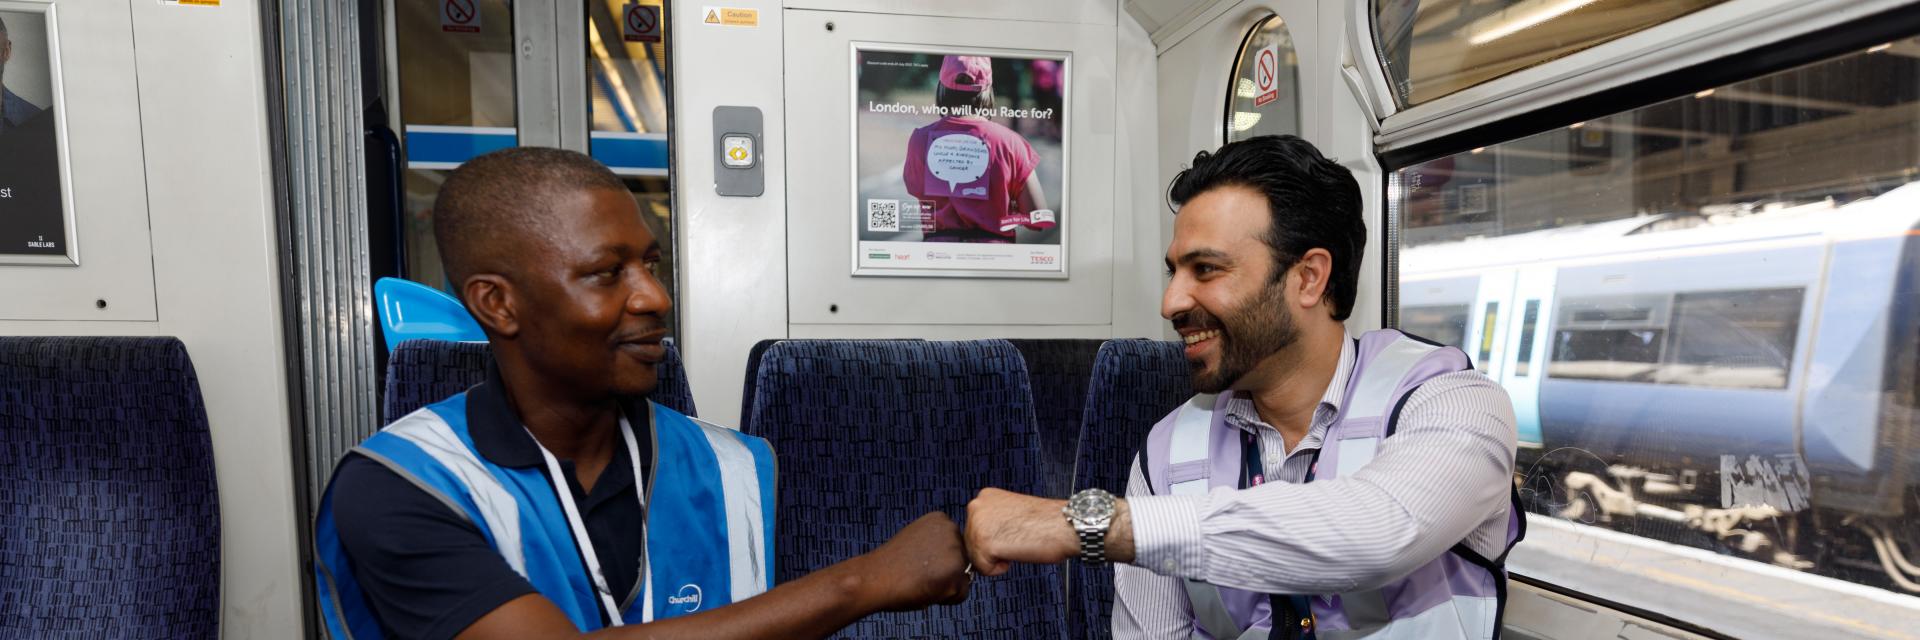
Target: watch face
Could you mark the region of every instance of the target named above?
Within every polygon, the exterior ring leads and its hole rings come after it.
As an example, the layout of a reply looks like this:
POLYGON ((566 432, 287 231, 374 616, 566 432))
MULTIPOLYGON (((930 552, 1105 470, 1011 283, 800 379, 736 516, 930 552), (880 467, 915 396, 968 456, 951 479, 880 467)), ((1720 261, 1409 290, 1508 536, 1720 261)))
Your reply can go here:
POLYGON ((1114 510, 1113 497, 1104 491, 1089 491, 1077 494, 1072 497, 1067 505, 1070 516, 1076 520, 1086 522, 1096 522, 1111 518, 1114 510))

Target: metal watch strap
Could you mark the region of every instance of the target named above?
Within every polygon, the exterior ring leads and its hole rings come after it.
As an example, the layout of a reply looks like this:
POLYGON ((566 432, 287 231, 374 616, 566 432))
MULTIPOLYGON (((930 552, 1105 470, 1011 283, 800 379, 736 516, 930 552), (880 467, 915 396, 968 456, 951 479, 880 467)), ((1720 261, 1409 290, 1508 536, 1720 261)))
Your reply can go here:
POLYGON ((1080 560, 1090 565, 1098 565, 1106 563, 1106 546, 1105 541, 1106 527, 1097 529, 1089 528, 1076 528, 1080 543, 1080 560))

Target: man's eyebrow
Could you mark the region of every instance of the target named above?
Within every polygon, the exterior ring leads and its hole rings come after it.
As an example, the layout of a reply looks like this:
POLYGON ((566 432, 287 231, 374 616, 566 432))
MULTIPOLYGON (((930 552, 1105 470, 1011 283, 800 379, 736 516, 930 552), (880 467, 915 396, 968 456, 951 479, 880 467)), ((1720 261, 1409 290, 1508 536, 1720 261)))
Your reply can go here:
POLYGON ((1178 257, 1177 261, 1169 261, 1168 266, 1171 268, 1175 262, 1182 264, 1186 264, 1201 259, 1227 260, 1229 257, 1226 253, 1215 249, 1204 248, 1190 251, 1178 257))

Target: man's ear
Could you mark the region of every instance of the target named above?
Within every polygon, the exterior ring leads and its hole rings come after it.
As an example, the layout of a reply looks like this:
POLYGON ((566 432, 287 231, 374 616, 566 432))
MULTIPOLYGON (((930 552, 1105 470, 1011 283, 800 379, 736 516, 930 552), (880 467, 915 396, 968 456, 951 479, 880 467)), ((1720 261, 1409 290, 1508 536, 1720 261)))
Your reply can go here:
POLYGON ((491 334, 506 338, 514 338, 519 330, 517 296, 509 280, 497 274, 477 274, 466 279, 462 288, 462 297, 468 310, 481 325, 491 334))
POLYGON ((1332 272, 1331 252, 1321 248, 1314 248, 1306 252, 1293 267, 1289 284, 1293 289, 1294 301, 1305 309, 1331 305, 1331 301, 1326 299, 1329 289, 1332 272))

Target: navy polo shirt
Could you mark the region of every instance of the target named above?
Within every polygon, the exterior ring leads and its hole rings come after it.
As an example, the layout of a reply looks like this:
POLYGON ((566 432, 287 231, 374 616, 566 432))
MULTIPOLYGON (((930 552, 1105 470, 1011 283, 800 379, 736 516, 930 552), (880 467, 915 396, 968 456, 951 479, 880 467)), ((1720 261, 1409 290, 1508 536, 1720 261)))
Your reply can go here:
MULTIPOLYGON (((343 460, 332 482, 334 516, 343 548, 385 635, 397 638, 451 639, 483 616, 506 603, 536 590, 495 551, 477 526, 400 475, 365 456, 350 454, 343 460)), ((633 469, 623 438, 615 432, 614 455, 588 494, 582 491, 571 460, 561 460, 568 487, 577 503, 608 584, 622 604, 640 596, 640 560, 645 548, 645 514, 636 497, 633 469)), ((489 365, 486 380, 468 391, 467 420, 476 450, 489 461, 504 467, 538 468, 545 476, 545 461, 540 449, 507 402, 497 369, 489 365)), ((643 474, 652 466, 651 407, 643 397, 622 404, 629 423, 636 429, 643 474)))

